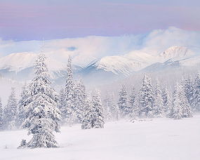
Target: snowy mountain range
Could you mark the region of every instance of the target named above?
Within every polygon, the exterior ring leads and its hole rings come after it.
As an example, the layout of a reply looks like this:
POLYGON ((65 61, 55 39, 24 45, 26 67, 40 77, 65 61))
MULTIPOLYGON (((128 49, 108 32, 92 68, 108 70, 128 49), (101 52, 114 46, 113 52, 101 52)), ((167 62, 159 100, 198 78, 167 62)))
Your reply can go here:
MULTIPOLYGON (((136 51, 129 52, 128 54, 123 55, 111 56, 107 56, 97 59, 89 64, 85 67, 81 67, 75 64, 74 65, 74 71, 75 75, 84 79, 97 79, 101 80, 110 79, 114 79, 120 77, 126 77, 130 75, 134 74, 138 72, 145 72, 169 69, 176 67, 189 67, 194 66, 200 63, 200 55, 199 55, 190 49, 186 47, 180 46, 173 46, 158 54, 150 54, 140 50, 136 51)), ((33 74, 33 69, 35 60, 37 55, 33 53, 28 53, 18 53, 10 54, 6 56, 0 58, 0 72, 1 76, 10 78, 18 80, 26 79, 27 80, 31 78, 33 74)), ((66 74, 66 70, 67 58, 61 62, 53 57, 47 55, 47 64, 53 78, 53 79, 58 80, 64 78, 66 74), (66 63, 63 62, 66 61, 66 63)))

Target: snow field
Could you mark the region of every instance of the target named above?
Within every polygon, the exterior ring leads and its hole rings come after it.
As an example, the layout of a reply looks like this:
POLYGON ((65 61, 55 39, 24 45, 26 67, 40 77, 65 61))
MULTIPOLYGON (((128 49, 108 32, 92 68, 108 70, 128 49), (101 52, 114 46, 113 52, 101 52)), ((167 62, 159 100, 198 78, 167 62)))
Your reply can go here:
POLYGON ((71 127, 61 127, 61 133, 56 133, 56 138, 61 148, 49 149, 17 149, 22 139, 26 137, 30 140, 31 136, 27 136, 27 130, 15 131, 6 131, 0 132, 0 160, 123 160, 121 159, 128 160, 200 160, 200 117, 199 115, 192 118, 188 118, 179 120, 165 119, 156 119, 144 121, 137 121, 133 123, 126 121, 122 121, 106 123, 104 129, 98 129, 82 130, 79 125, 71 127))

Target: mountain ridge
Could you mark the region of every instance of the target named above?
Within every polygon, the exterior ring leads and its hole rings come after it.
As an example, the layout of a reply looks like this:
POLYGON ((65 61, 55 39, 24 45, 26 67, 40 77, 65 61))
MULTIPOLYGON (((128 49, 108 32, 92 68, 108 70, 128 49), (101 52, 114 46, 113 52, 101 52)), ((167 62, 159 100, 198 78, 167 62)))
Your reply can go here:
MULTIPOLYGON (((85 67, 81 67, 73 63, 73 69, 76 76, 85 79, 89 80, 90 78, 94 79, 94 77, 98 77, 100 80, 103 75, 106 78, 113 80, 111 77, 117 78, 115 77, 126 77, 130 75, 134 74, 138 72, 146 72, 159 70, 166 69, 166 68, 171 69, 174 67, 186 66, 190 67, 200 63, 200 56, 188 48, 183 46, 173 46, 168 48, 160 54, 154 55, 148 54, 142 51, 132 51, 126 54, 122 55, 109 56, 105 56, 98 60, 95 60, 89 64, 85 67), (173 65, 177 63, 179 65, 173 65)), ((0 75, 11 78, 20 76, 30 78, 30 75, 26 74, 32 74, 35 61, 37 54, 23 52, 25 53, 14 53, 0 58, 0 75)), ((47 58, 47 65, 51 74, 53 79, 57 80, 57 79, 65 77, 67 73, 66 74, 67 59, 61 62, 54 58, 46 54, 47 58), (66 60, 66 63, 62 62, 66 60)), ((22 79, 21 77, 16 79, 22 79)))

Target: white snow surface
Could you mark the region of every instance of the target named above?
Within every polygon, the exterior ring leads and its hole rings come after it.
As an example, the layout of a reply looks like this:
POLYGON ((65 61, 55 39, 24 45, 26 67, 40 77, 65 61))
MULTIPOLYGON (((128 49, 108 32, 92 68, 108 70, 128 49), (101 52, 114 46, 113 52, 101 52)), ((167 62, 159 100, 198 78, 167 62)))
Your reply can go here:
POLYGON ((164 119, 157 119, 142 121, 135 121, 134 123, 127 121, 122 121, 106 123, 104 129, 99 129, 81 130, 79 125, 71 127, 62 127, 61 133, 56 134, 56 138, 61 148, 49 149, 17 149, 20 143, 21 139, 28 138, 29 140, 31 136, 27 136, 27 131, 23 130, 19 131, 4 131, 0 132, 0 160, 73 160, 200 160, 200 150, 199 152, 200 145, 200 114, 192 118, 177 120, 162 118, 164 119))

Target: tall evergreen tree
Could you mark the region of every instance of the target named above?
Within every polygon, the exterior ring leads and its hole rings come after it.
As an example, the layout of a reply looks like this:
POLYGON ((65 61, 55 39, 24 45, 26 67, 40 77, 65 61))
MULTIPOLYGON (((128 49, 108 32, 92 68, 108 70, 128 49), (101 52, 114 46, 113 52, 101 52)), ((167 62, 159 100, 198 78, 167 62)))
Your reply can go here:
POLYGON ((93 112, 94 114, 93 107, 92 100, 91 100, 87 98, 83 109, 82 126, 81 124, 81 128, 84 129, 90 129, 94 126, 92 126, 93 118, 93 112))
POLYGON ((28 99, 30 95, 29 91, 29 87, 25 84, 22 89, 21 97, 18 104, 18 109, 17 120, 16 124, 18 128, 21 128, 21 126, 25 120, 26 116, 25 118, 25 114, 24 112, 25 108, 29 102, 28 103, 28 99))
POLYGON ((82 81, 78 81, 76 84, 75 89, 75 97, 74 97, 75 99, 74 110, 76 117, 76 118, 78 121, 79 122, 83 121, 82 120, 82 116, 83 116, 82 114, 86 99, 86 90, 84 85, 82 81))
POLYGON ((119 120, 120 116, 120 113, 119 108, 114 99, 114 95, 112 95, 114 94, 110 95, 110 109, 112 120, 119 120))
POLYGON ((111 100, 109 95, 107 95, 103 102, 105 103, 103 103, 104 109, 104 115, 105 121, 111 121, 112 120, 111 107, 112 103, 111 105, 111 100))
POLYGON ((65 89, 66 101, 66 106, 64 114, 65 114, 66 122, 67 123, 71 125, 73 123, 74 123, 76 117, 74 109, 75 105, 75 95, 74 91, 75 85, 73 79, 73 75, 71 63, 71 57, 69 57, 67 67, 67 76, 65 89))
POLYGON ((135 88, 133 86, 129 100, 129 103, 132 108, 134 107, 134 105, 136 97, 135 92, 135 88))
POLYGON ((3 110, 1 100, 0 98, 0 130, 4 129, 3 128, 3 122, 4 124, 3 119, 3 110))
POLYGON ((65 113, 66 107, 66 100, 65 93, 64 89, 61 89, 59 95, 59 103, 58 107, 61 113, 61 121, 64 123, 66 115, 65 116, 66 111, 65 113))
POLYGON ((192 112, 191 107, 186 96, 186 94, 183 86, 181 84, 180 88, 181 86, 180 91, 180 97, 182 105, 182 118, 185 118, 192 117, 192 112))
POLYGON ((143 79, 142 86, 141 90, 140 88, 139 99, 139 109, 140 107, 139 115, 143 117, 152 117, 153 115, 154 98, 153 87, 152 89, 151 79, 147 76, 145 75, 143 79))
POLYGON ((122 87, 119 93, 119 97, 118 104, 120 111, 122 117, 125 117, 130 116, 130 115, 132 111, 131 107, 128 105, 128 97, 126 89, 124 85, 122 85, 122 87))
POLYGON ((198 111, 199 113, 200 109, 200 74, 199 72, 195 79, 194 88, 194 93, 193 102, 192 103, 194 104, 192 104, 194 111, 198 111))
POLYGON ((15 129, 16 129, 16 125, 17 111, 17 102, 15 94, 15 90, 13 87, 11 90, 11 93, 9 97, 8 102, 5 108, 4 109, 4 116, 5 128, 10 130, 15 129))
POLYGON ((168 117, 170 113, 172 105, 172 101, 171 97, 167 88, 166 88, 162 90, 164 91, 162 93, 163 101, 163 107, 165 108, 163 108, 165 116, 167 116, 168 117))
POLYGON ((114 95, 112 94, 108 94, 104 100, 104 105, 103 103, 104 109, 104 115, 105 121, 114 121, 119 120, 120 117, 119 108, 114 99, 114 95))
MULTIPOLYGON (((188 79, 183 79, 182 85, 183 83, 185 93, 188 101, 191 107, 194 109, 194 105, 193 107, 195 100, 195 86, 194 82, 193 82, 191 77, 186 78, 188 79)), ((197 81, 198 83, 198 80, 197 81)))
POLYGON ((155 90, 155 98, 153 110, 153 113, 155 117, 163 117, 163 102, 162 91, 161 91, 159 82, 157 79, 155 90))
POLYGON ((94 91, 92 98, 93 109, 93 113, 92 117, 93 115, 92 126, 94 128, 104 128, 104 119, 103 112, 103 108, 99 93, 98 91, 94 91))
POLYGON ((134 119, 137 117, 138 117, 139 112, 139 108, 137 103, 137 99, 135 91, 135 89, 133 86, 131 93, 129 101, 129 104, 131 108, 131 118, 134 119))
POLYGON ((173 105, 171 110, 170 117, 176 119, 181 119, 182 117, 182 106, 181 106, 182 104, 180 94, 181 88, 179 84, 177 83, 175 87, 175 89, 173 95, 173 105))
POLYGON ((32 148, 42 148, 40 147, 47 148, 58 147, 58 145, 55 139, 53 132, 58 132, 59 130, 60 112, 58 108, 57 107, 58 99, 58 95, 55 91, 51 86, 50 78, 48 73, 48 69, 45 63, 45 61, 46 57, 42 54, 41 53, 36 61, 35 72, 35 77, 32 81, 30 85, 30 91, 29 104, 25 107, 26 119, 23 125, 24 125, 25 128, 28 128, 28 133, 33 135, 32 139, 26 144, 27 147, 32 148))
POLYGON ((131 116, 131 120, 133 121, 139 117, 140 115, 140 106, 139 97, 138 94, 135 98, 135 100, 133 110, 131 116))
POLYGON ((174 100, 173 98, 173 104, 170 116, 171 118, 178 119, 189 117, 192 117, 192 114, 191 109, 186 96, 184 90, 183 86, 182 86, 178 84, 177 84, 175 88, 175 90, 173 96, 174 100))

